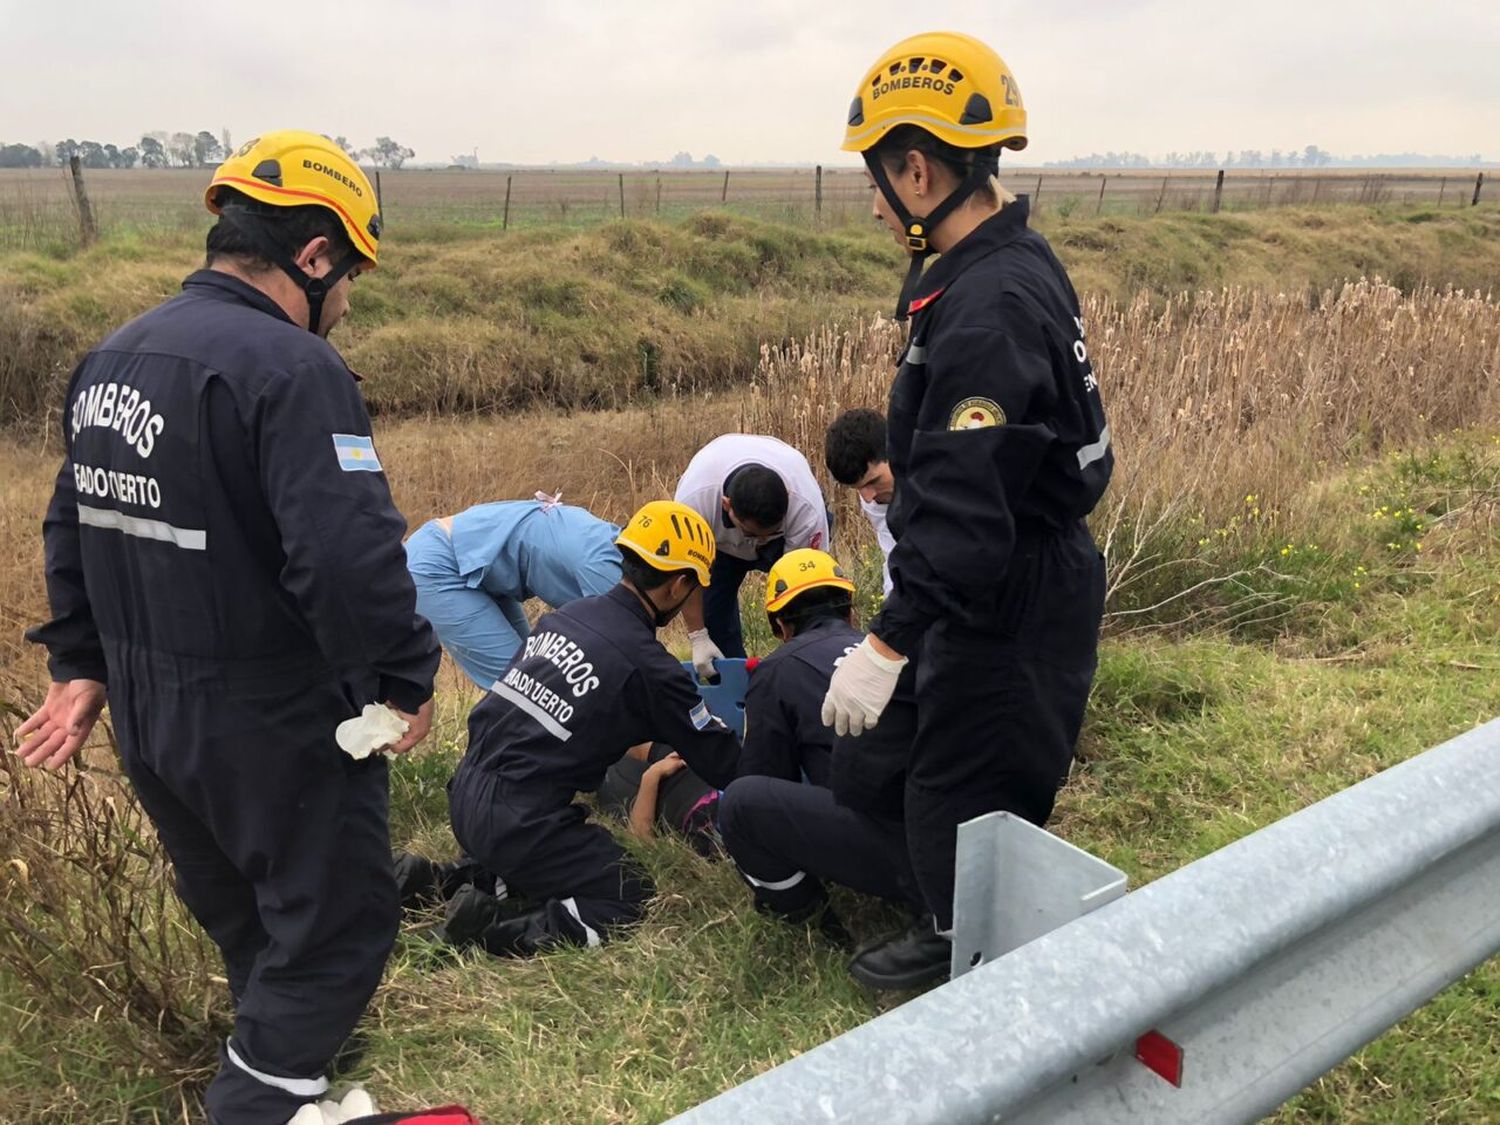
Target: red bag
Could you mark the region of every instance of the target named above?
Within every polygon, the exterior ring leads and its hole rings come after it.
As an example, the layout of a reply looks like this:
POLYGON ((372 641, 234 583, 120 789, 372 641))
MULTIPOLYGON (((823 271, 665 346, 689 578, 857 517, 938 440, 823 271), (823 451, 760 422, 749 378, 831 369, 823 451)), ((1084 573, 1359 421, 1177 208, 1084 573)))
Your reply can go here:
POLYGON ((483 1125, 480 1121, 463 1107, 455 1105, 404 1113, 378 1113, 351 1120, 350 1125, 483 1125))

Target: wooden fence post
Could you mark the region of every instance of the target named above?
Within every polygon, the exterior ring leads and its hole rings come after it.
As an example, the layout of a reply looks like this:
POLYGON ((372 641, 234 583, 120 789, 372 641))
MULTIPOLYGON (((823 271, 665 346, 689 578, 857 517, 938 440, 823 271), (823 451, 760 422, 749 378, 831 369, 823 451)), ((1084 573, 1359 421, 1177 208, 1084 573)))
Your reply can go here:
POLYGON ((656 174, 655 195, 655 211, 658 216, 661 211, 661 205, 662 185, 659 170, 656 174))
POLYGON ((1167 187, 1168 181, 1168 176, 1164 175, 1158 197, 1153 214, 1159 214, 1162 208, 1167 187))
POLYGON ((1446 182, 1447 178, 1445 174, 1441 179, 1439 198, 1437 204, 1438 209, 1442 206, 1444 200, 1446 189, 1446 182))
POLYGON ((1218 170, 1212 208, 1212 213, 1219 213, 1221 207, 1221 203, 1225 173, 1223 169, 1218 170))
POLYGON ((1102 204, 1108 179, 1107 175, 1102 175, 1100 191, 1096 205, 1096 216, 1102 212, 1102 204))
POLYGON ((508 223, 510 207, 512 180, 512 176, 507 174, 506 191, 504 205, 502 225, 502 230, 508 230, 508 223))
POLYGON ((618 177, 619 205, 621 219, 625 219, 625 201, 623 179, 623 172, 619 172, 618 177))
POLYGON ((1482 171, 1477 174, 1471 205, 1476 207, 1480 201, 1482 188, 1484 180, 1484 175, 1482 171))
MULTIPOLYGON (((95 241, 98 233, 94 215, 86 191, 82 164, 79 156, 74 155, 69 158, 72 185, 79 214, 81 241, 86 246, 95 241)), ((1478 194, 1477 188, 1475 198, 1477 203, 1478 194)))
POLYGON ((376 169, 374 174, 375 178, 374 183, 377 199, 377 211, 384 220, 384 214, 382 190, 380 170, 376 169))
POLYGON ((1039 173, 1036 186, 1031 202, 1031 211, 1034 213, 1039 210, 1039 203, 1042 193, 1043 179, 1043 175, 1039 173))
POLYGON ((727 202, 727 191, 729 183, 730 172, 726 169, 724 176, 723 185, 721 191, 721 203, 727 202))
POLYGON ((815 168, 815 221, 821 222, 823 198, 823 167, 819 163, 815 168))

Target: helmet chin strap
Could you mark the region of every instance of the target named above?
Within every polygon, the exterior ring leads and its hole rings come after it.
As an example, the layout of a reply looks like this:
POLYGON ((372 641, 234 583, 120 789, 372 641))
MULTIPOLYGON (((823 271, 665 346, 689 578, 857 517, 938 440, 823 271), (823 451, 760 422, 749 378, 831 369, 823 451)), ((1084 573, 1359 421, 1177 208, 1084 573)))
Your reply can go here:
MULTIPOLYGON (((303 327, 319 336, 323 306, 328 294, 346 274, 361 262, 360 255, 352 253, 339 262, 326 274, 320 277, 311 275, 295 261, 291 254, 273 240, 256 223, 243 221, 249 208, 234 205, 223 208, 220 217, 228 219, 262 256, 280 268, 304 293, 309 309, 308 323, 303 327)), ((274 213, 264 216, 275 218, 274 213)))
POLYGON ((934 252, 930 241, 931 235, 945 219, 998 172, 998 154, 982 151, 975 154, 968 173, 955 189, 926 216, 914 216, 907 208, 896 191, 876 150, 870 149, 863 154, 868 171, 891 209, 902 225, 907 248, 912 257, 902 288, 895 313, 896 321, 906 321, 908 308, 928 258, 934 252))

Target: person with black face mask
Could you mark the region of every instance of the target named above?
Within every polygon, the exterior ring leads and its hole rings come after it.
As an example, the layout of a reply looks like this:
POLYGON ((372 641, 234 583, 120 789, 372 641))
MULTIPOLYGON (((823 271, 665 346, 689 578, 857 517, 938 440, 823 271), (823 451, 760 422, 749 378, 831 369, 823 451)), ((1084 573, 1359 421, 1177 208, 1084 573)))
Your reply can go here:
POLYGON ((689 598, 708 583, 715 551, 713 531, 702 517, 682 503, 655 500, 638 510, 620 535, 623 580, 605 595, 576 600, 542 617, 511 666, 470 715, 468 749, 449 787, 453 833, 466 854, 496 881, 462 886, 447 904, 442 936, 457 946, 478 945, 497 956, 525 956, 564 944, 596 946, 616 928, 639 919, 653 890, 646 874, 574 798, 598 788, 608 768, 631 747, 654 741, 670 744, 700 777, 720 788, 734 778, 739 740, 703 703, 688 673, 658 641, 655 631, 675 618, 689 598))

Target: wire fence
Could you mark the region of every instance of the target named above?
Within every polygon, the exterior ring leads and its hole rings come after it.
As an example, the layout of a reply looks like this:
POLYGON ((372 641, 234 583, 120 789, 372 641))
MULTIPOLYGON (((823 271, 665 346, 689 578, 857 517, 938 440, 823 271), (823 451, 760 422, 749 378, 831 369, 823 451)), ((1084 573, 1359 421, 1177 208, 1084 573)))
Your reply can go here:
MULTIPOLYGON (((385 170, 375 174, 389 229, 451 224, 505 229, 589 225, 621 218, 658 218, 670 221, 713 207, 781 222, 836 226, 869 218, 872 192, 862 170, 801 167, 780 169, 639 170, 385 170)), ((1004 169, 1001 179, 1007 190, 1030 197, 1034 211, 1062 216, 1141 215, 1187 211, 1209 212, 1341 204, 1394 204, 1457 208, 1479 203, 1484 195, 1484 173, 1467 170, 1125 170, 1098 170, 1004 169)), ((100 230, 195 230, 209 222, 200 200, 209 169, 147 170, 88 170, 88 192, 100 230)), ((67 169, 0 170, 0 246, 34 247, 76 235, 81 218, 67 169)))

